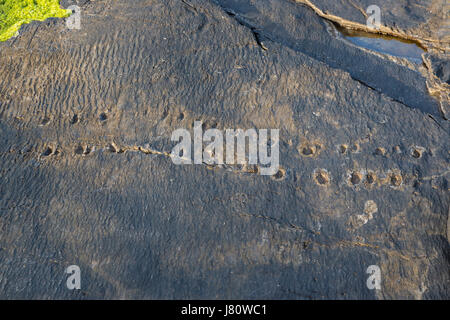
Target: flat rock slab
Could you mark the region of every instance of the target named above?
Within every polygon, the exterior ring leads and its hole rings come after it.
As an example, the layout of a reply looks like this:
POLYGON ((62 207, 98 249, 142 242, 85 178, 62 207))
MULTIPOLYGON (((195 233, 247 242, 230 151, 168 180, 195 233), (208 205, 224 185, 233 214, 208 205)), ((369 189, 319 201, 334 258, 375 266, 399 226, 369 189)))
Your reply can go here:
POLYGON ((366 11, 370 6, 377 5, 381 10, 381 24, 392 29, 392 31, 401 31, 408 35, 424 39, 428 39, 439 42, 449 48, 450 36, 450 26, 449 22, 450 4, 445 0, 417 0, 407 1, 385 0, 339 0, 335 1, 321 0, 295 0, 295 1, 315 6, 327 14, 336 16, 346 20, 362 24, 366 24, 368 16, 372 15, 366 11))
POLYGON ((306 6, 290 1, 246 1, 168 0, 114 1, 98 0, 81 2, 82 30, 68 30, 63 19, 31 24, 21 29, 20 36, 0 45, 0 297, 44 299, 124 298, 187 299, 449 299, 448 221, 449 205, 449 126, 439 113, 439 100, 429 94, 425 67, 357 48, 337 36, 331 25, 306 6), (171 133, 178 128, 192 129, 194 121, 202 121, 205 128, 280 129, 280 172, 274 176, 262 176, 245 167, 198 165, 175 165, 167 154, 172 150, 171 133), (72 264, 81 268, 81 290, 67 290, 65 269, 72 264), (380 290, 369 290, 366 271, 370 265, 380 266, 382 283, 380 290))

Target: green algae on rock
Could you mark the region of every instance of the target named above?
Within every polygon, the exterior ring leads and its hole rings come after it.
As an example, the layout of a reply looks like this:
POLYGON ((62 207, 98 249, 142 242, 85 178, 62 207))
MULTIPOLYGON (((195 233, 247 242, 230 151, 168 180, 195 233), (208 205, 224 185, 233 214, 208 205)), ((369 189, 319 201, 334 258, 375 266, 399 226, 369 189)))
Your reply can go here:
POLYGON ((70 10, 62 9, 59 4, 59 0, 0 0, 0 42, 7 40, 15 35, 23 24, 29 23, 32 21, 43 21, 51 17, 55 17, 60 18, 69 16, 72 12, 70 10))

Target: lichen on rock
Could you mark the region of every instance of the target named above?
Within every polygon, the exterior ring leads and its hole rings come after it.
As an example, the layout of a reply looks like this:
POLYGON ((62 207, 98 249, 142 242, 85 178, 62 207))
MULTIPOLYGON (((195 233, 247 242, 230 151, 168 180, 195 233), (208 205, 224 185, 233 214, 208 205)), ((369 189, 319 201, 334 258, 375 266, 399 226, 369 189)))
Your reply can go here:
POLYGON ((59 0, 0 0, 0 41, 6 41, 15 35, 19 30, 22 25, 35 21, 43 21, 51 17, 55 17, 60 18, 69 16, 72 12, 70 10, 62 9, 59 4, 59 0))

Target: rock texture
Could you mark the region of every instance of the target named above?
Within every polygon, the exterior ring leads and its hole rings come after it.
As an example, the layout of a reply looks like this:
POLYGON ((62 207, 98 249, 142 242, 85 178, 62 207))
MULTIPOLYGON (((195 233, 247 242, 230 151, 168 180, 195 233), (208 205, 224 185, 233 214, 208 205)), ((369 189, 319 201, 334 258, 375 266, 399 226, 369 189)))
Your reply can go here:
MULTIPOLYGON (((338 37, 332 24, 308 5, 288 0, 233 1, 181 0, 147 0, 115 1, 78 1, 82 11, 82 30, 67 30, 64 20, 52 19, 23 26, 20 36, 0 45, 0 297, 46 299, 120 298, 335 299, 449 299, 449 125, 442 107, 448 94, 448 51, 430 47, 424 66, 358 48, 338 37), (280 128, 280 173, 271 177, 258 175, 252 168, 198 165, 175 166, 167 155, 175 144, 170 141, 172 130, 192 127, 195 120, 202 120, 206 128, 280 128), (82 290, 67 290, 65 268, 74 264, 81 267, 82 290), (373 264, 381 268, 382 290, 368 290, 366 269, 373 264)), ((437 25, 422 26, 438 16, 428 10, 441 2, 427 0, 423 8, 406 1, 392 1, 389 19, 420 37, 435 39, 437 25)), ((314 1, 314 5, 350 21, 363 22, 364 1, 354 1, 345 6, 329 5, 330 1, 314 1)), ((73 2, 63 1, 64 8, 73 2)))

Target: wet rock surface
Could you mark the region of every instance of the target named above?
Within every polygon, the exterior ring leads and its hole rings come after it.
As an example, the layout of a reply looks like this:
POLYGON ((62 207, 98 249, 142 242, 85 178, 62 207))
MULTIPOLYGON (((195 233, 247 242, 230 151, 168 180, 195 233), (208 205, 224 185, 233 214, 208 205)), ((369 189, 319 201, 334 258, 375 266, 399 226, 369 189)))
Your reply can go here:
MULTIPOLYGON (((23 26, 19 36, 0 45, 0 298, 107 298, 346 299, 449 299, 449 126, 441 111, 449 89, 445 87, 448 57, 445 52, 432 52, 424 65, 362 49, 341 38, 336 28, 307 5, 283 0, 252 1, 160 0, 108 1, 79 1, 82 11, 82 30, 68 30, 63 20, 52 19, 23 26), (205 128, 280 129, 280 172, 273 176, 261 176, 251 168, 201 165, 174 165, 168 155, 175 144, 169 140, 174 129, 191 128, 196 120, 203 121, 205 128), (82 290, 67 290, 65 267, 80 265, 82 290), (382 290, 368 290, 366 269, 373 264, 381 268, 382 290), (442 77, 432 78, 432 66, 442 65, 442 77)), ((392 1, 393 13, 405 29, 418 30, 433 17, 410 4, 402 11, 408 1, 392 1)), ((338 7, 319 2, 315 4, 346 19, 353 19, 355 6, 338 7)))
POLYGON ((303 3, 320 11, 327 15, 336 17, 339 20, 351 22, 365 26, 367 18, 371 15, 367 11, 368 6, 377 5, 382 11, 381 24, 386 27, 385 31, 416 38, 421 41, 430 42, 430 45, 434 45, 449 49, 448 44, 450 40, 449 23, 449 18, 450 6, 446 0, 428 0, 424 1, 418 0, 403 1, 387 0, 339 0, 335 1, 321 0, 295 0, 296 2, 303 3))

